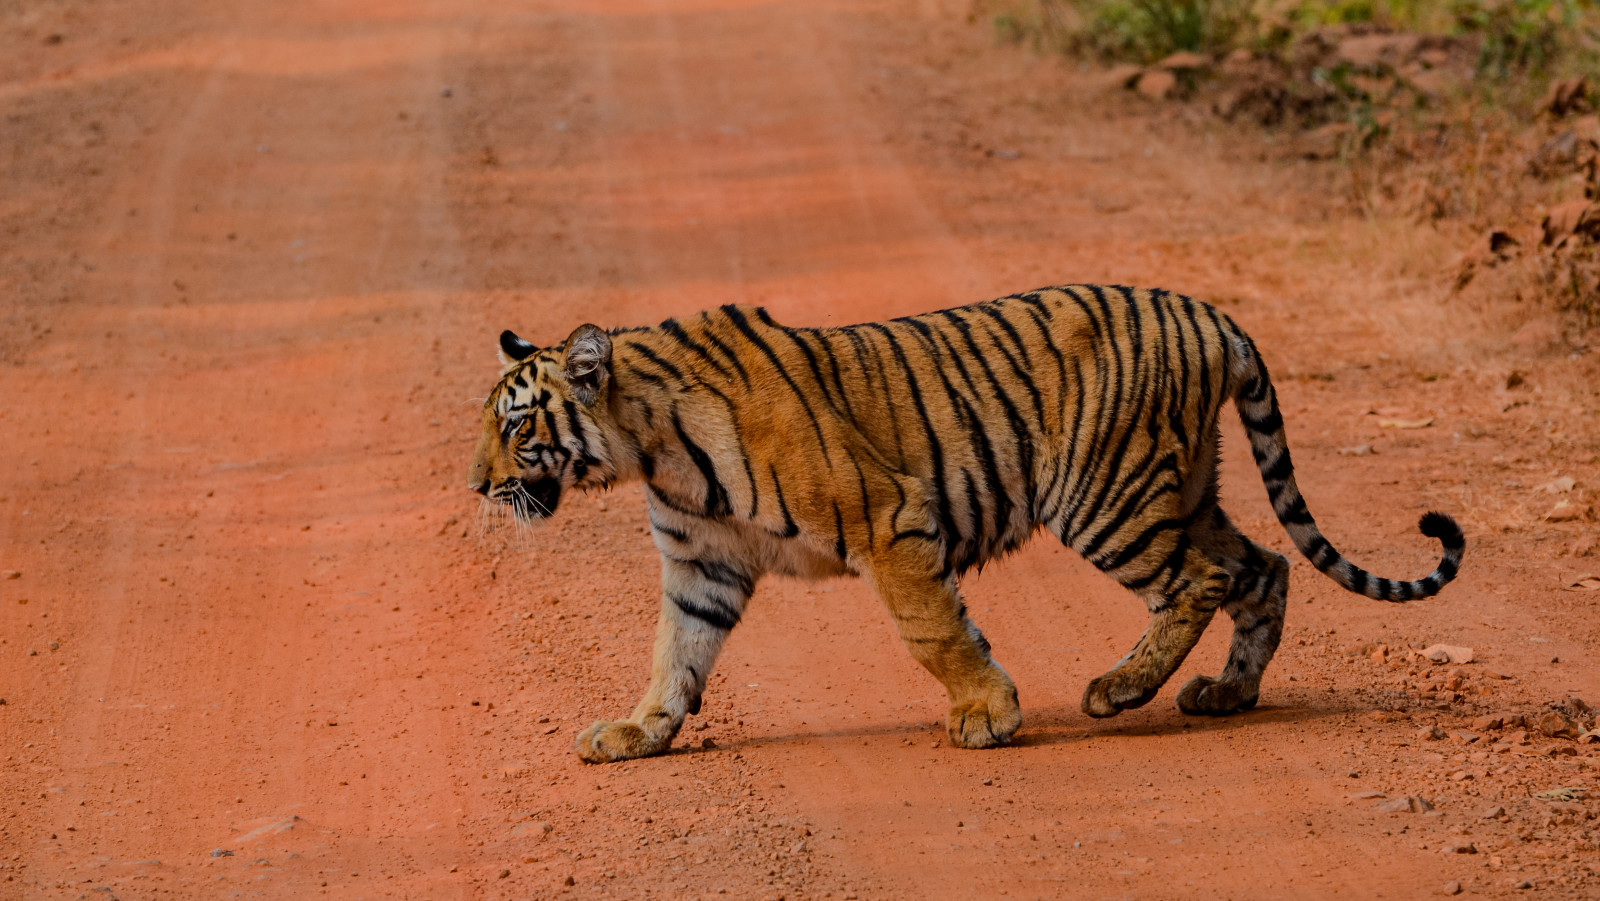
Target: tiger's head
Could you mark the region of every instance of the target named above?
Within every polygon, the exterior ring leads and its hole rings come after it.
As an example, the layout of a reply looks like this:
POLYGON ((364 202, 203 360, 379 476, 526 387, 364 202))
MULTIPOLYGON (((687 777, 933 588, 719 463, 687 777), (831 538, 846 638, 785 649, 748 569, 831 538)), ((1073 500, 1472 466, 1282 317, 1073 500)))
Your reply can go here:
POLYGON ((500 336, 501 359, 507 368, 482 407, 482 430, 468 475, 469 488, 494 502, 509 506, 519 521, 526 523, 553 515, 566 488, 606 487, 616 475, 608 437, 612 432, 606 410, 613 344, 605 331, 587 323, 574 331, 564 344, 542 350, 508 330, 500 336))

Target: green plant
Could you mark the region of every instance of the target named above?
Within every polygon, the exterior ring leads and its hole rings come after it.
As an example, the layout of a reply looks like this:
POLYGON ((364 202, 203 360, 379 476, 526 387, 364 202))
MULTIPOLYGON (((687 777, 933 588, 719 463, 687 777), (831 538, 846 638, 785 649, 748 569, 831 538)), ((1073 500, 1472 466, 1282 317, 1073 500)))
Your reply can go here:
POLYGON ((1461 32, 1482 34, 1483 42, 1478 62, 1479 72, 1496 77, 1502 77, 1512 72, 1530 70, 1540 73, 1555 59, 1577 22, 1578 8, 1573 0, 1452 0, 1451 11, 1461 32))
POLYGON ((1177 51, 1217 54, 1232 48, 1254 23, 1254 2, 1250 0, 1174 0, 1170 2, 1155 0, 1107 0, 1088 4, 1086 24, 1076 43, 1102 57, 1151 61, 1177 51))

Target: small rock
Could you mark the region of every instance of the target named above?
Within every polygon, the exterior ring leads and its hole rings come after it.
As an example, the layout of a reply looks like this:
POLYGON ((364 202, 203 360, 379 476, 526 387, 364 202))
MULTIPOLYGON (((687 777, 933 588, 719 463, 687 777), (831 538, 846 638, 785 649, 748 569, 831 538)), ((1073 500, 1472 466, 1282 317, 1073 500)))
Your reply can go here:
POLYGON ((1341 448, 1337 450, 1337 454, 1341 456, 1349 456, 1362 457, 1376 454, 1376 452, 1370 444, 1362 444, 1351 447, 1341 448))
POLYGON ((1570 476, 1563 476, 1541 485, 1532 490, 1550 494, 1564 494, 1569 493, 1576 487, 1576 480, 1570 476))
POLYGON ((1451 733, 1451 737, 1455 740, 1467 744, 1477 743, 1482 738, 1478 734, 1464 730, 1456 730, 1451 733))
POLYGON ((1548 512, 1542 517, 1545 522, 1559 523, 1585 521, 1591 517, 1592 511, 1589 505, 1562 499, 1548 512))
POLYGON ((1383 429, 1416 430, 1431 427, 1434 421, 1434 417, 1426 417, 1419 419, 1412 420, 1396 419, 1379 419, 1378 426, 1383 429))
POLYGON ((1490 808, 1480 815, 1480 819, 1497 819, 1505 815, 1506 812, 1503 806, 1496 806, 1490 808))
POLYGON ((1113 90, 1130 90, 1135 88, 1137 82, 1144 71, 1142 67, 1130 64, 1120 64, 1112 67, 1106 71, 1102 77, 1107 88, 1113 90))
POLYGON ((1164 100, 1172 96, 1177 88, 1177 78, 1172 72, 1163 70, 1152 70, 1144 73, 1137 78, 1136 89, 1142 95, 1153 100, 1164 100))
POLYGON ((1385 792, 1375 791, 1368 791, 1351 795, 1353 799, 1363 800, 1370 799, 1382 799, 1386 797, 1385 792))
POLYGON ((715 749, 717 746, 715 742, 712 738, 707 737, 707 738, 702 739, 701 748, 705 750, 715 749))
POLYGON ((1582 590, 1587 591, 1600 590, 1600 575, 1584 574, 1566 580, 1564 587, 1568 590, 1582 590))
POLYGON ((543 840, 548 837, 554 828, 551 823, 540 821, 521 823, 513 827, 510 833, 514 836, 529 836, 539 840, 543 840))
POLYGON ((217 848, 210 851, 210 856, 214 858, 220 858, 222 857, 235 856, 233 851, 221 848, 217 848))
POLYGON ((1513 887, 1516 889, 1530 889, 1534 887, 1532 881, 1522 880, 1514 883, 1513 887))
POLYGON ((1600 208, 1586 200, 1575 200, 1549 207, 1541 221, 1542 245, 1559 248, 1569 237, 1581 234, 1592 234, 1600 229, 1600 208))
POLYGON ((1450 663, 1461 664, 1470 663, 1474 658, 1473 648, 1436 644, 1423 650, 1422 654, 1435 663, 1450 663))
POLYGON ((1294 146, 1295 154, 1308 159, 1332 159, 1338 157, 1346 139, 1354 130, 1354 126, 1348 122, 1333 122, 1301 134, 1294 146))
POLYGON ((1180 51, 1172 54, 1156 63, 1155 68, 1171 71, 1182 71, 1203 69, 1209 67, 1211 63, 1208 59, 1192 52, 1180 51))
POLYGON ((993 785, 993 778, 987 777, 981 780, 981 784, 985 786, 989 786, 993 785))
POLYGON ((502 869, 499 873, 499 879, 505 879, 511 875, 511 871, 508 869, 502 869))
POLYGON ((1444 853, 1465 854, 1474 854, 1478 853, 1474 844, 1469 843, 1458 845, 1448 845, 1443 849, 1444 853))
POLYGON ((1585 535, 1574 542, 1571 548, 1571 555, 1575 557, 1588 557, 1600 555, 1600 536, 1592 535, 1585 535))
POLYGON ((1491 228, 1471 245, 1461 257, 1456 283, 1456 290, 1464 289, 1480 269, 1492 268, 1514 256, 1521 243, 1503 228, 1491 228))
POLYGON ((1418 733, 1418 737, 1425 741, 1437 741, 1446 738, 1446 732, 1437 725, 1429 725, 1421 728, 1418 733))
POLYGON ((1551 710, 1540 717, 1536 726, 1539 732, 1549 737, 1577 739, 1585 730, 1580 725, 1561 713, 1551 710))
POLYGON ((7 580, 13 580, 20 579, 22 575, 21 571, 13 570, 0 571, 0 576, 7 580))
POLYGON ((1471 722, 1473 729, 1484 731, 1498 730, 1502 728, 1503 722, 1501 717, 1489 715, 1482 715, 1474 718, 1471 722))
POLYGON ((1379 810, 1387 812, 1406 813, 1425 813, 1434 809, 1431 803, 1421 797, 1400 797, 1374 805, 1379 810))
POLYGON ((440 96, 443 98, 449 98, 453 96, 453 89, 449 86, 443 86, 440 91, 440 96))
POLYGON ((1455 881, 1449 881, 1444 885, 1442 890, 1444 894, 1451 896, 1457 895, 1462 892, 1462 888, 1459 882, 1455 881))
POLYGON ((1020 159, 1021 155, 1019 151, 1012 149, 993 149, 988 152, 988 155, 996 159, 1005 160, 1015 160, 1020 159))
POLYGON ((1585 111, 1590 108, 1586 81, 1582 76, 1554 81, 1538 106, 1539 112, 1558 118, 1562 118, 1572 113, 1585 111))

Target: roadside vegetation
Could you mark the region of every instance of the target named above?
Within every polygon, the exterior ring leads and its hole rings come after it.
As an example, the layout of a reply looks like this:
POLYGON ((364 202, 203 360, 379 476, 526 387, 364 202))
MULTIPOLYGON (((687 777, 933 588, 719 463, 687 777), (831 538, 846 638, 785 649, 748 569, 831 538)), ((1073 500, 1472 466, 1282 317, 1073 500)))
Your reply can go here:
POLYGON ((1108 86, 1155 103, 1176 103, 1262 132, 1272 151, 1292 158, 1337 160, 1344 165, 1345 200, 1367 215, 1405 215, 1460 233, 1463 250, 1453 288, 1548 301, 1571 313, 1574 329, 1600 324, 1600 60, 1600 5, 1584 0, 1175 0, 976 0, 974 19, 987 19, 1000 39, 1104 67, 1108 86))

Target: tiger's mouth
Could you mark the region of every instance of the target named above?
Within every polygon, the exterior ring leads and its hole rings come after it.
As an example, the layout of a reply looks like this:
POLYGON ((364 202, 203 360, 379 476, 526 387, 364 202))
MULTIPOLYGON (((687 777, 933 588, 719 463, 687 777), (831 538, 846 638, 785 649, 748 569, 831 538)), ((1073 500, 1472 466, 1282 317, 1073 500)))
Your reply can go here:
POLYGON ((515 516, 521 521, 535 521, 549 517, 554 513, 559 503, 562 490, 560 482, 554 478, 547 477, 535 480, 517 478, 508 480, 501 491, 497 493, 497 500, 501 503, 511 506, 515 516))

